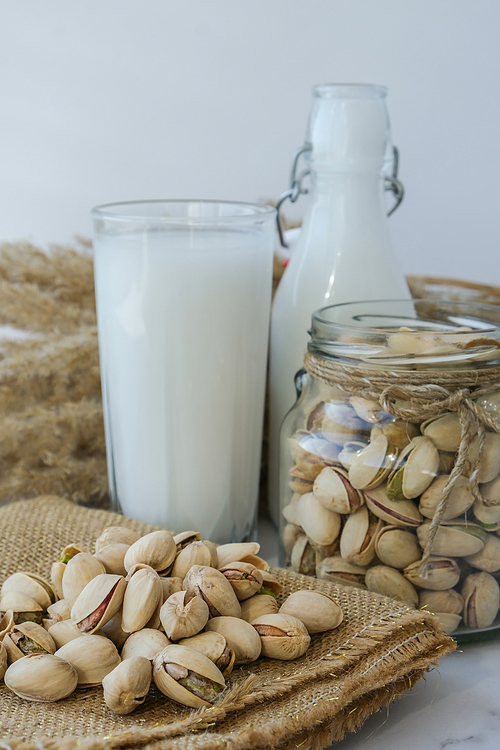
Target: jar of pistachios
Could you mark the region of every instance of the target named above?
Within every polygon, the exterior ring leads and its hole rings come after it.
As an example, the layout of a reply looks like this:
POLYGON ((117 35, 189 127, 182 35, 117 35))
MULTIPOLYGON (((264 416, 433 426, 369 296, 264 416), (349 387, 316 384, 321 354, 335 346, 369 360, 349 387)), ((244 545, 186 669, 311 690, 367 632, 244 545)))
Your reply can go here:
POLYGON ((282 426, 280 469, 281 519, 281 563, 299 572, 347 585, 366 588, 436 613, 445 630, 467 640, 500 629, 500 307, 471 303, 414 300, 362 302, 326 307, 314 313, 304 368, 296 376, 298 399, 282 426))

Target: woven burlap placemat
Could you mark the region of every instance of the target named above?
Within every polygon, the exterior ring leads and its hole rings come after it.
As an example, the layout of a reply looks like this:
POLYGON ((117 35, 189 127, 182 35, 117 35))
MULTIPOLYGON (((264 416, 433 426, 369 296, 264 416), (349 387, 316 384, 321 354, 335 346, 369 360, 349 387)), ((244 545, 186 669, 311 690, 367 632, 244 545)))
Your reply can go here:
MULTIPOLYGON (((0 747, 21 750, 67 750, 74 747, 84 750, 180 749, 229 750, 324 747, 360 726, 365 718, 408 688, 445 654, 455 648, 455 642, 441 631, 437 622, 430 614, 416 611, 387 598, 360 589, 339 586, 279 569, 272 569, 284 587, 280 600, 296 589, 305 588, 328 592, 344 610, 344 621, 336 630, 313 636, 309 650, 302 658, 288 662, 262 658, 252 664, 234 670, 216 706, 196 711, 176 704, 152 687, 146 703, 129 716, 115 716, 104 704, 101 688, 80 689, 67 699, 49 705, 18 699, 2 685, 0 691, 0 747)), ((92 553, 94 540, 106 526, 120 524, 143 534, 155 528, 103 510, 87 509, 55 496, 45 496, 0 507, 0 581, 19 569, 49 576, 51 565, 65 545, 73 541, 92 553)))

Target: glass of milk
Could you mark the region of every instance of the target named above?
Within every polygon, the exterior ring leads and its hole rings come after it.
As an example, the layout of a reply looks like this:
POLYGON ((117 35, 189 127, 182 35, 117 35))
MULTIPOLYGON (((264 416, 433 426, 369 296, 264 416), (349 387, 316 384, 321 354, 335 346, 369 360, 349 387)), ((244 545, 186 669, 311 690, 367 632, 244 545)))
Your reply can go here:
POLYGON ((95 279, 99 348, 109 483, 113 508, 129 516, 178 531, 194 529, 217 544, 254 538, 259 483, 271 294, 275 208, 232 202, 177 200, 113 203, 93 209, 95 279))

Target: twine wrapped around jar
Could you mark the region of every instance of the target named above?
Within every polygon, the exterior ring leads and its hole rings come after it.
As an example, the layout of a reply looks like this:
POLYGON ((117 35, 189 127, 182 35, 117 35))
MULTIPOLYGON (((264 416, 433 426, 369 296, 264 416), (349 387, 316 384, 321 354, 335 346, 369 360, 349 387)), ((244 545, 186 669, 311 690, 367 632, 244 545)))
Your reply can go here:
POLYGON ((478 476, 481 465, 487 428, 500 434, 500 418, 477 403, 478 399, 496 388, 500 389, 500 367, 454 372, 405 370, 395 371, 373 370, 350 366, 307 352, 304 359, 304 367, 311 376, 328 385, 342 388, 352 394, 378 402, 385 411, 395 418, 419 424, 429 419, 447 412, 456 412, 461 426, 460 444, 453 467, 432 520, 420 567, 420 575, 427 579, 427 565, 437 531, 445 514, 450 495, 459 477, 464 475, 467 464, 467 455, 474 437, 478 436, 478 451, 469 477, 470 487, 474 499, 485 506, 500 506, 500 501, 483 498, 478 485, 478 476))

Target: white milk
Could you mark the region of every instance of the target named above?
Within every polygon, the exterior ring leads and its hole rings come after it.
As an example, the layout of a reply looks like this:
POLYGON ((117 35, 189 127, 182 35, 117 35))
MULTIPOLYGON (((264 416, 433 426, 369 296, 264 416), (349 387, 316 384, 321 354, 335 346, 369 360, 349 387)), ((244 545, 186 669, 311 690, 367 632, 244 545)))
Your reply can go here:
POLYGON ((201 236, 186 229, 162 229, 155 232, 98 236, 95 243, 96 292, 108 466, 110 485, 124 514, 180 531, 186 529, 198 530, 207 538, 219 543, 240 540, 251 534, 258 495, 271 286, 271 243, 255 233, 214 230, 201 236))

